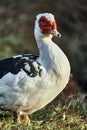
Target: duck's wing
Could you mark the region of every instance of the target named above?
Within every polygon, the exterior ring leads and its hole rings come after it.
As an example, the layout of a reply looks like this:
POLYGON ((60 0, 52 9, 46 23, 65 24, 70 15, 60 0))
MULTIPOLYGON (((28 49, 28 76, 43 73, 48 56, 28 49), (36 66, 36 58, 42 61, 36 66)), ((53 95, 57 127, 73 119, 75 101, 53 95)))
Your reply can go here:
MULTIPOLYGON (((20 56, 16 56, 2 60, 0 60, 0 110, 10 110, 11 106, 15 104, 16 101, 20 99, 21 101, 20 96, 21 98, 21 92, 23 96, 26 96, 26 92, 23 91, 23 88, 27 86, 27 83, 29 88, 29 83, 31 87, 33 83, 33 82, 39 79, 39 77, 41 77, 42 70, 42 66, 37 62, 37 60, 39 56, 35 55, 18 55, 20 56)), ((30 93, 32 93, 30 88, 29 94, 30 93)))
POLYGON ((28 76, 33 77, 37 76, 39 74, 40 76, 41 69, 41 65, 37 62, 37 58, 40 56, 37 55, 26 54, 22 55, 16 56, 2 60, 0 60, 0 79, 4 78, 2 77, 4 76, 10 72, 11 73, 15 75, 19 73, 20 71, 24 71, 28 76))

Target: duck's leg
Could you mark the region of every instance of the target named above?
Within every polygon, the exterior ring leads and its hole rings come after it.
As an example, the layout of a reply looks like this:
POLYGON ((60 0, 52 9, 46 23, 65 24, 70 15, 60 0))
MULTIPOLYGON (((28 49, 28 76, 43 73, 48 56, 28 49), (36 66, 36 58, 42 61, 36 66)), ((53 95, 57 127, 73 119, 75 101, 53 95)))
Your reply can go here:
POLYGON ((20 115, 20 112, 13 112, 14 122, 15 123, 20 123, 21 121, 27 123, 29 126, 30 124, 30 120, 28 116, 29 115, 20 115))
POLYGON ((15 123, 20 123, 20 112, 15 112, 17 111, 13 112, 14 122, 15 123))
POLYGON ((30 125, 30 120, 28 115, 21 115, 21 120, 29 125, 30 125))

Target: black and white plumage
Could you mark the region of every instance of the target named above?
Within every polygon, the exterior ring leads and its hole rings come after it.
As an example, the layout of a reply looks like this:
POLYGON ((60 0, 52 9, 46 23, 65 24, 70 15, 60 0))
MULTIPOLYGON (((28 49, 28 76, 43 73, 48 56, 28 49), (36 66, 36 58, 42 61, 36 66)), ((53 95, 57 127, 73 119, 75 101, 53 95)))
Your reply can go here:
POLYGON ((40 75, 41 70, 40 66, 41 66, 38 62, 34 61, 40 56, 30 55, 32 54, 28 55, 22 55, 16 56, 6 59, 0 61, 0 79, 4 76, 9 73, 16 75, 17 74, 22 70, 30 77, 35 77, 38 73, 40 75))
POLYGON ((68 82, 70 74, 70 67, 69 62, 67 58, 60 48, 51 40, 53 35, 54 36, 59 36, 60 38, 60 34, 57 30, 57 28, 55 20, 53 15, 49 13, 38 14, 35 23, 35 28, 34 33, 37 44, 40 54, 39 56, 29 55, 21 55, 6 59, 0 61, 0 109, 2 110, 6 110, 13 111, 16 115, 16 119, 14 120, 18 121, 20 119, 18 119, 17 115, 23 115, 30 114, 40 109, 46 105, 54 99, 65 87, 68 82))

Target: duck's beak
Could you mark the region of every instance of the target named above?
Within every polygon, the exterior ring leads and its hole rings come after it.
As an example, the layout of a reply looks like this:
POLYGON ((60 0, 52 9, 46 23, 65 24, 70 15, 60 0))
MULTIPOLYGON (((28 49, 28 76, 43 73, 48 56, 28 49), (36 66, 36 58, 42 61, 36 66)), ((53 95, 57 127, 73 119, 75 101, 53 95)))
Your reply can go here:
POLYGON ((61 36, 61 35, 56 29, 52 29, 54 30, 51 30, 51 33, 52 35, 60 38, 61 36))

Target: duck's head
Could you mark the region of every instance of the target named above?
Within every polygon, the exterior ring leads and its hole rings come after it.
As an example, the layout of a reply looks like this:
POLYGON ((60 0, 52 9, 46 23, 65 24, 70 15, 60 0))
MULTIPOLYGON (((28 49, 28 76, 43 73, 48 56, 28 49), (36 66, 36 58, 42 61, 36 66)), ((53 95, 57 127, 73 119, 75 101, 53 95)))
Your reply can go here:
POLYGON ((52 39, 52 36, 56 36, 61 37, 61 35, 57 30, 57 25, 53 14, 49 13, 43 13, 41 14, 40 14, 36 16, 35 27, 35 36, 36 38, 47 37, 51 37, 52 39))

